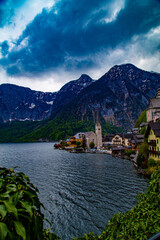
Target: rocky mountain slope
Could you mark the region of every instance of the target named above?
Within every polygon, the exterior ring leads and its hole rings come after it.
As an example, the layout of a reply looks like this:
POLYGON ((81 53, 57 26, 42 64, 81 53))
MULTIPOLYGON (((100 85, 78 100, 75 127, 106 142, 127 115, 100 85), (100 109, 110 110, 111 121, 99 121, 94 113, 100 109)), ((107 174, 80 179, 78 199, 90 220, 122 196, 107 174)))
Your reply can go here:
POLYGON ((2 84, 0 87, 0 121, 3 122, 11 120, 43 120, 50 117, 50 120, 54 119, 59 116, 67 121, 72 116, 77 120, 86 120, 95 121, 95 115, 97 107, 98 106, 102 123, 103 122, 109 122, 114 125, 121 127, 125 130, 128 130, 134 126, 136 120, 140 114, 147 106, 150 97, 155 97, 157 89, 160 85, 160 74, 146 71, 139 69, 131 64, 125 64, 123 65, 115 66, 111 69, 99 79, 95 81, 88 76, 84 74, 77 80, 72 81, 66 84, 56 93, 45 93, 33 91, 27 88, 17 86, 8 84, 2 84))
POLYGON ((15 120, 23 121, 28 120, 42 120, 50 116, 52 110, 52 106, 56 96, 56 93, 45 93, 31 90, 31 89, 10 84, 3 84, 1 85, 0 86, 0 122, 5 122, 15 120))
POLYGON ((68 83, 61 88, 60 91, 54 93, 46 92, 47 93, 31 90, 31 89, 10 84, 4 84, 0 85, 0 122, 4 122, 16 120, 23 121, 27 120, 38 121, 43 120, 51 116, 51 112, 55 117, 55 114, 59 112, 63 107, 65 105, 74 99, 82 90, 93 82, 93 81, 90 77, 86 75, 82 75, 78 80, 75 80, 68 83))
POLYGON ((157 89, 160 85, 160 74, 144 71, 138 68, 131 64, 124 64, 126 65, 115 66, 109 70, 106 74, 86 88, 79 94, 75 100, 72 105, 72 109, 67 109, 69 115, 73 114, 82 119, 95 119, 95 114, 97 106, 98 106, 100 113, 102 122, 104 120, 113 124, 114 125, 121 127, 125 130, 129 130, 130 128, 134 126, 136 120, 144 109, 147 107, 148 102, 151 97, 155 97, 157 89))
POLYGON ((89 86, 90 84, 94 82, 95 81, 88 76, 89 75, 83 74, 82 74, 80 78, 77 80, 75 80, 71 81, 63 86, 57 93, 55 100, 53 104, 53 108, 51 118, 55 118, 57 115, 63 108, 65 106, 78 96, 82 90, 89 86))

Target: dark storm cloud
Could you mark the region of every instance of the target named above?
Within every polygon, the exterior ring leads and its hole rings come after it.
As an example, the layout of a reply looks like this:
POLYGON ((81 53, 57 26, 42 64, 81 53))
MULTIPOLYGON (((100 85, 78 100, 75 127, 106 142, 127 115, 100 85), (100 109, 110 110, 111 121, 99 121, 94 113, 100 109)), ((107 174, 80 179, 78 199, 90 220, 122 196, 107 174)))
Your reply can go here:
POLYGON ((15 9, 21 6, 26 0, 0 0, 0 28, 1 28, 7 24, 10 24, 13 16, 14 16, 15 12, 15 9))
POLYGON ((2 56, 6 56, 7 55, 9 50, 9 46, 7 41, 5 41, 0 44, 1 52, 2 56))
POLYGON ((6 59, 1 59, 0 63, 6 67, 8 75, 18 75, 33 74, 47 71, 51 69, 53 70, 62 67, 67 70, 70 70, 82 68, 90 68, 95 66, 95 55, 103 52, 107 52, 108 49, 113 49, 120 45, 122 46, 128 43, 133 36, 147 33, 152 28, 157 27, 160 23, 160 2, 156 0, 146 0, 142 1, 136 0, 126 0, 124 6, 120 11, 114 21, 112 18, 119 3, 119 0, 80 0, 61 0, 49 11, 44 9, 41 14, 37 15, 33 21, 27 27, 17 42, 17 48, 15 47, 10 53, 6 59), (25 47, 21 47, 24 41, 28 42, 25 47))

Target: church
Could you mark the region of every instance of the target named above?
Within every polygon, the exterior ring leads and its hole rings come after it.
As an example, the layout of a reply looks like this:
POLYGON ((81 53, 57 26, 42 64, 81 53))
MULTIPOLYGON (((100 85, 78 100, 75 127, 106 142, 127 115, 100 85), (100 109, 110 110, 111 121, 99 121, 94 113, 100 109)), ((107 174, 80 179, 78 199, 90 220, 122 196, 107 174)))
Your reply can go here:
POLYGON ((160 88, 158 88, 157 93, 155 98, 151 98, 147 108, 146 114, 147 116, 147 122, 156 122, 159 118, 160 120, 160 88))
POLYGON ((99 112, 97 108, 97 115, 95 127, 95 134, 93 131, 87 132, 81 132, 77 133, 74 137, 77 139, 82 139, 82 138, 85 134, 86 140, 86 142, 88 149, 89 147, 90 142, 93 142, 95 145, 95 147, 100 148, 103 146, 102 143, 102 128, 100 122, 99 116, 99 112))

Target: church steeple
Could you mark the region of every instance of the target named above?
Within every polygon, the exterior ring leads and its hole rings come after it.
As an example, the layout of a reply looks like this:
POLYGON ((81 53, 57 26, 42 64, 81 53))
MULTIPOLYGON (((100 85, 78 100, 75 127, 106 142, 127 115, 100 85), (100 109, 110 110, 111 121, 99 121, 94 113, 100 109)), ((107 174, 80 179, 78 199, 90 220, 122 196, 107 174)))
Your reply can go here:
POLYGON ((96 143, 97 147, 98 148, 102 147, 102 130, 100 122, 99 114, 99 110, 97 106, 97 116, 95 128, 96 136, 97 140, 96 138, 97 142, 96 140, 97 144, 96 143))

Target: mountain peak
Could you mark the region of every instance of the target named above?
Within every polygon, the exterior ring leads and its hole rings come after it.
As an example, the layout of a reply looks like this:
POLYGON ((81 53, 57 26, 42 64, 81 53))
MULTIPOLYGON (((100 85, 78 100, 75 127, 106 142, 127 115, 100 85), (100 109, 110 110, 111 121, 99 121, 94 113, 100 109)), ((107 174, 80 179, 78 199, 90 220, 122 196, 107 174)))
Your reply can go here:
POLYGON ((88 82, 89 81, 90 82, 94 81, 93 80, 90 76, 86 74, 82 74, 78 80, 76 81, 81 81, 85 82, 83 81, 88 82))

